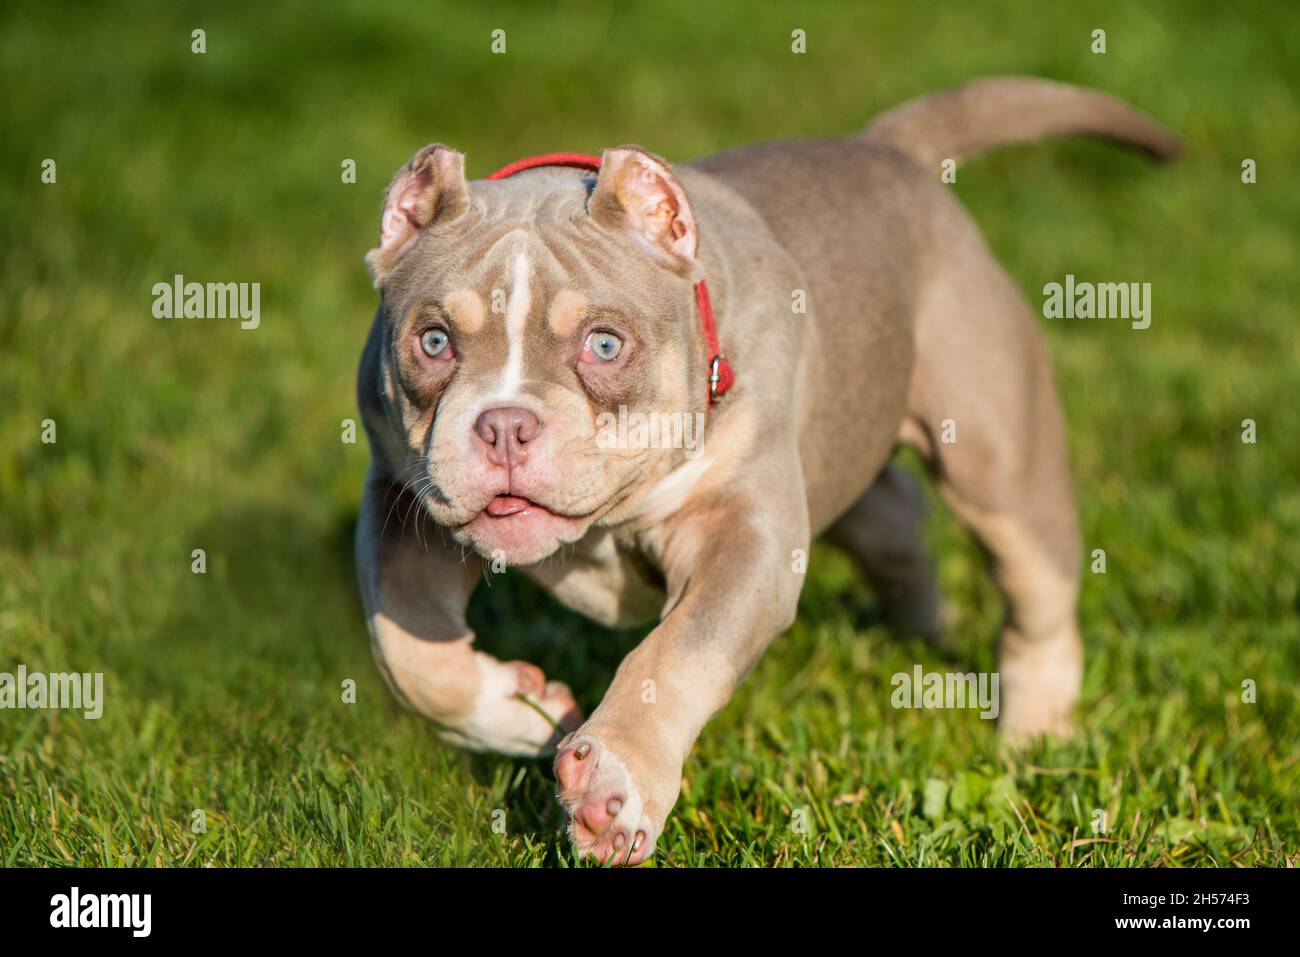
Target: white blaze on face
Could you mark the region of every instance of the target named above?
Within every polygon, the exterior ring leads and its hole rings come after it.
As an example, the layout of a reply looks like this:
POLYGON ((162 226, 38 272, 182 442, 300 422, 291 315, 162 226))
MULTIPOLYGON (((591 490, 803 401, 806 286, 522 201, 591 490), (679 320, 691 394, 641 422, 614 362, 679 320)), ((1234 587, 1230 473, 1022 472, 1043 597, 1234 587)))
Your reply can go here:
POLYGON ((505 320, 507 339, 507 357, 500 388, 501 395, 510 399, 516 395, 522 383, 523 350, 526 319, 531 305, 529 284, 530 274, 530 264, 525 254, 519 251, 513 261, 512 286, 506 306, 505 320))

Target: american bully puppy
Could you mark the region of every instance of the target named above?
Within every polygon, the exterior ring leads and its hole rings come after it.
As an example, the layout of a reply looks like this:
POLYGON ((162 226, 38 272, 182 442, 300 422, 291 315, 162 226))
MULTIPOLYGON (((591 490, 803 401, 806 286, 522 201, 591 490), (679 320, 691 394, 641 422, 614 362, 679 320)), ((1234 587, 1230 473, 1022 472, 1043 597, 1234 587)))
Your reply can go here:
POLYGON ((684 761, 699 732, 774 638, 792 623, 803 578, 795 558, 820 534, 852 552, 897 626, 931 636, 939 626, 933 570, 921 547, 921 492, 889 459, 900 443, 919 450, 947 502, 986 547, 1008 610, 1000 644, 1001 729, 1015 738, 1066 731, 1081 681, 1081 644, 1075 614, 1081 556, 1063 428, 1043 340, 1033 314, 940 178, 941 163, 1009 142, 1072 134, 1105 138, 1167 160, 1180 143, 1146 116, 1106 95, 1044 81, 1001 77, 909 101, 850 138, 767 142, 675 167, 636 145, 606 150, 597 163, 566 155, 467 182, 462 154, 439 144, 424 148, 396 174, 383 205, 380 243, 366 258, 381 299, 361 360, 357 393, 373 452, 357 534, 357 566, 377 663, 399 701, 435 722, 446 739, 469 748, 526 756, 551 753, 575 848, 600 860, 636 864, 650 855, 678 794, 684 761), (518 566, 562 602, 606 625, 657 622, 621 665, 601 704, 584 720, 568 688, 527 662, 494 659, 467 628, 464 610, 487 560, 518 566), (702 445, 630 439, 608 423, 633 413, 704 424, 702 445))

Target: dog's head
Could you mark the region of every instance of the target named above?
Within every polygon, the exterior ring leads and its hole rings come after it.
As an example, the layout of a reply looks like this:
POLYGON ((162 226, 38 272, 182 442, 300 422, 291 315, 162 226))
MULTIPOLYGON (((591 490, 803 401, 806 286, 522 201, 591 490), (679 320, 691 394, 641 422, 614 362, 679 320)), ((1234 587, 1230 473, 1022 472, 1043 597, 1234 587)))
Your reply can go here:
POLYGON ((466 182, 462 154, 442 146, 428 146, 396 174, 383 206, 380 245, 365 257, 382 297, 381 399, 390 425, 404 442, 401 480, 414 490, 434 519, 482 555, 515 564, 535 563, 583 535, 594 523, 615 521, 699 442, 704 406, 703 352, 693 294, 699 230, 685 192, 665 162, 636 147, 606 150, 598 174, 559 168, 533 169, 503 180, 466 182), (654 429, 636 428, 653 417, 654 429))

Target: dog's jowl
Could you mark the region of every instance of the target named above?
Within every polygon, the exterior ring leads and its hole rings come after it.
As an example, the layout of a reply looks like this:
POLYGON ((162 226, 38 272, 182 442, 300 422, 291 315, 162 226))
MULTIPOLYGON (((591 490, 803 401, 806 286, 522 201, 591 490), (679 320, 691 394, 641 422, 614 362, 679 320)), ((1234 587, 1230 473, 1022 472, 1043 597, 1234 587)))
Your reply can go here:
POLYGON ((907 103, 848 138, 765 143, 674 167, 639 146, 616 147, 587 163, 567 155, 519 165, 487 180, 466 181, 462 154, 441 145, 425 147, 395 176, 382 209, 380 244, 366 256, 381 299, 361 361, 357 393, 374 454, 358 529, 357 564, 377 663, 396 696, 462 746, 523 756, 551 753, 574 846, 598 859, 635 864, 651 854, 677 796, 694 739, 772 640, 793 622, 802 579, 790 561, 820 535, 854 555, 894 625, 927 636, 938 630, 936 584, 920 542, 921 492, 889 459, 899 445, 913 446, 930 467, 945 500, 987 548, 1007 609, 998 665, 1001 731, 1016 738, 1067 731, 1083 668, 1075 611, 1081 554, 1061 417, 1035 316, 940 178, 942 163, 1005 143, 1068 133, 1101 137, 1169 159, 1179 143, 1150 119, 1109 96, 1048 82, 1010 78, 978 82, 907 103), (486 562, 516 565, 568 605, 609 626, 653 622, 591 715, 581 715, 567 686, 530 663, 493 658, 491 636, 470 633, 464 610, 486 562), (633 441, 608 423, 627 421, 689 423, 692 441, 633 441))

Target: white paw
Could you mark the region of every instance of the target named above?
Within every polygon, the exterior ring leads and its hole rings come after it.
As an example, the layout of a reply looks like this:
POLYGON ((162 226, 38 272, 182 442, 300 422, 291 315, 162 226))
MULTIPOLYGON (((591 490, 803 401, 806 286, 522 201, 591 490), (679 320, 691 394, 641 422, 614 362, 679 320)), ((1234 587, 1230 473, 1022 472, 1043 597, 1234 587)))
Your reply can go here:
POLYGON ((470 714, 453 728, 444 729, 443 736, 457 744, 473 749, 524 757, 534 757, 552 753, 560 740, 581 724, 582 716, 568 687, 559 681, 547 682, 541 669, 521 661, 502 662, 480 653, 476 658, 483 678, 470 714))
POLYGON ((579 856, 590 856, 603 863, 618 865, 638 865, 652 854, 663 823, 657 822, 623 761, 593 736, 584 734, 563 740, 555 765, 559 799, 569 820, 569 835, 579 856))

